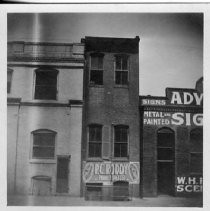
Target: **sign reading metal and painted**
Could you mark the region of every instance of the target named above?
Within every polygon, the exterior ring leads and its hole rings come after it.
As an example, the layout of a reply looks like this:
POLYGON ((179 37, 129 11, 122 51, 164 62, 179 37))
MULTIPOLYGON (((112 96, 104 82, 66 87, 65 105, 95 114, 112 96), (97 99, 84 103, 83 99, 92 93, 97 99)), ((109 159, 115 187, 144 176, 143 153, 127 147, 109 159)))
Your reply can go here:
POLYGON ((176 113, 170 112, 163 112, 149 111, 145 111, 144 114, 144 125, 162 125, 167 126, 172 125, 176 125, 195 126, 203 126, 203 114, 201 113, 190 113, 174 112, 176 113))
POLYGON ((139 162, 86 162, 85 164, 84 162, 83 173, 83 179, 84 183, 92 182, 93 183, 113 181, 127 181, 131 184, 139 184, 139 162))
POLYGON ((196 193, 203 192, 203 178, 201 177, 177 177, 177 182, 176 191, 179 192, 191 193, 194 192, 196 193))

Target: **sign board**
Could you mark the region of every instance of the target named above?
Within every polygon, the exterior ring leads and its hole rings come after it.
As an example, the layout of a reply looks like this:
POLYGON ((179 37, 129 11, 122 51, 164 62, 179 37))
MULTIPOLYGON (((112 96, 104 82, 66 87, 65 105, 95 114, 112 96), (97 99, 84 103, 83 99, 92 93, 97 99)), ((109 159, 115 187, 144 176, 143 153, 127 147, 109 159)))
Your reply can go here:
POLYGON ((202 107, 203 105, 203 93, 198 93, 196 90, 192 89, 183 89, 171 88, 167 88, 166 91, 166 97, 154 97, 156 96, 150 97, 152 96, 145 97, 141 99, 141 105, 144 106, 148 106, 146 105, 153 106, 183 106, 202 107))
POLYGON ((176 191, 180 193, 196 193, 203 192, 203 178, 201 177, 187 177, 181 176, 183 177, 177 177, 177 182, 176 191))
POLYGON ((203 93, 199 93, 195 90, 191 89, 179 89, 167 88, 166 91, 166 96, 168 99, 167 104, 173 105, 177 105, 194 106, 203 106, 203 93))
POLYGON ((191 113, 173 112, 168 112, 150 111, 144 111, 144 119, 143 121, 144 125, 157 125, 166 126, 175 125, 180 126, 178 125, 191 126, 203 126, 203 114, 201 113, 191 113))
POLYGON ((131 184, 139 184, 139 179, 140 175, 139 170, 139 162, 85 162, 83 168, 83 182, 86 183, 93 183, 106 182, 125 181, 129 182, 131 184))

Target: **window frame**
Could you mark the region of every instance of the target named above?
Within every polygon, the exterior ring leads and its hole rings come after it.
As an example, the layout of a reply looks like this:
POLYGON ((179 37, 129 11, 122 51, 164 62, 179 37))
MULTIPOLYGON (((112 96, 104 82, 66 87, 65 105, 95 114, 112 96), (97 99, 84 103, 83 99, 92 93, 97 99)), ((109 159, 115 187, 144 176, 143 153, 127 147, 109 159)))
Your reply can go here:
POLYGON ((157 162, 170 162, 174 163, 175 161, 175 134, 174 130, 170 129, 172 128, 166 127, 162 127, 158 129, 156 135, 157 140, 156 147, 157 153, 156 153, 157 158, 157 162), (158 142, 159 138, 159 134, 171 134, 173 139, 171 145, 169 146, 160 146, 158 142), (158 159, 158 153, 159 155, 158 151, 159 149, 162 150, 167 150, 171 151, 172 157, 171 159, 158 159))
POLYGON ((7 68, 7 94, 10 94, 12 89, 12 85, 13 75, 14 70, 9 68, 7 68), (11 76, 10 78, 11 78, 9 82, 9 88, 8 85, 8 73, 12 75, 11 76))
MULTIPOLYGON (((58 99, 58 86, 59 88, 58 84, 59 80, 58 81, 59 77, 59 71, 56 69, 49 67, 50 68, 46 67, 42 67, 37 69, 34 71, 34 80, 33 91, 34 89, 33 94, 33 98, 34 100, 49 101, 57 101, 58 99), (51 99, 44 97, 46 98, 36 98, 36 90, 37 84, 36 86, 37 80, 37 73, 39 73, 40 72, 50 72, 54 73, 56 78, 55 93, 55 99, 51 99)), ((52 85, 51 85, 52 88, 54 86, 52 85)), ((50 87, 50 86, 49 84, 48 87, 50 87)))
POLYGON ((114 82, 115 86, 128 87, 129 85, 129 76, 130 64, 129 55, 125 54, 117 54, 115 55, 114 66, 114 82), (121 83, 118 84, 117 82, 116 84, 116 72, 127 72, 127 83, 125 84, 122 83, 122 80, 121 83), (122 67, 123 61, 123 59, 127 59, 127 69, 124 70, 122 67), (120 58, 121 62, 120 61, 121 65, 121 69, 117 69, 117 59, 120 58))
POLYGON ((118 125, 114 125, 113 138, 113 158, 116 159, 126 159, 126 161, 129 157, 129 141, 130 135, 129 131, 130 131, 129 125, 119 124, 118 125), (128 129, 127 130, 127 142, 118 142, 116 143, 120 145, 123 144, 127 144, 127 153, 126 151, 127 155, 125 156, 115 156, 115 146, 116 142, 115 135, 115 129, 117 128, 121 128, 119 127, 124 128, 128 129))
POLYGON ((102 148, 103 140, 103 125, 99 124, 89 124, 87 128, 87 158, 90 159, 101 159, 103 154, 102 148), (100 142, 96 141, 90 141, 90 128, 92 127, 96 127, 100 128, 101 132, 100 130, 101 134, 101 138, 100 142), (100 156, 90 156, 90 143, 93 144, 100 144, 100 156))
MULTIPOLYGON (((56 156, 56 147, 57 139, 56 141, 57 136, 57 132, 53 131, 54 130, 44 129, 39 129, 31 132, 32 137, 31 140, 32 138, 31 145, 31 156, 30 156, 32 160, 55 160, 56 156), (54 156, 52 157, 40 157, 34 156, 34 138, 34 134, 48 134, 46 133, 54 135, 54 146, 48 145, 50 146, 44 146, 43 148, 53 148, 54 150, 54 156)), ((35 146, 35 147, 39 147, 41 148, 43 147, 39 145, 35 146)))
POLYGON ((190 146, 189 165, 190 174, 194 175, 196 174, 200 175, 203 174, 203 133, 203 129, 201 128, 194 128, 190 130, 190 137, 189 135, 190 142, 190 146), (202 170, 200 171, 192 171, 192 170, 191 166, 195 166, 194 165, 192 162, 192 155, 201 155, 202 161, 202 170), (200 148, 202 149, 198 149, 198 147, 194 147, 193 148, 192 143, 193 145, 192 140, 195 140, 192 138, 192 134, 196 134, 197 131, 201 136, 201 138, 202 140, 198 140, 198 141, 202 141, 202 146, 200 148), (195 150, 195 148, 197 149, 199 150, 195 150))
POLYGON ((89 59, 89 85, 92 86, 103 86, 104 84, 104 54, 102 53, 91 53, 89 59), (94 71, 102 71, 102 84, 96 84, 95 82, 91 81, 91 72, 94 71), (92 68, 92 57, 101 58, 102 58, 102 66, 101 70, 100 68, 92 68))

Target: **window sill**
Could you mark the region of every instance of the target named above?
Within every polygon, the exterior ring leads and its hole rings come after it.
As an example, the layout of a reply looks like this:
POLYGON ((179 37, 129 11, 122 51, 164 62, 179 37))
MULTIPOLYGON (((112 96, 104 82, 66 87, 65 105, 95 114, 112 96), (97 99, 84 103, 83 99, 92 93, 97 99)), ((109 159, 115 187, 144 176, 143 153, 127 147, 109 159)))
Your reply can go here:
POLYGON ((196 172, 198 173, 194 172, 192 172, 191 171, 190 176, 203 176, 203 173, 201 172, 196 172))
POLYGON ((41 103, 57 103, 58 101, 59 100, 51 99, 53 100, 47 99, 33 99, 32 102, 41 103))
POLYGON ((115 88, 121 88, 128 89, 129 87, 129 85, 119 85, 115 84, 114 87, 115 88))
POLYGON ((89 87, 100 88, 104 88, 104 85, 91 84, 89 84, 89 87))
POLYGON ((29 163, 33 163, 42 164, 42 163, 45 164, 56 164, 56 160, 54 159, 31 159, 30 158, 29 163))
POLYGON ((98 157, 94 158, 87 158, 86 161, 92 161, 97 162, 95 161, 99 162, 102 162, 104 160, 101 158, 98 157))
POLYGON ((124 161, 128 162, 129 160, 129 158, 127 157, 121 157, 117 158, 119 157, 116 157, 112 158, 112 161, 120 162, 124 161))

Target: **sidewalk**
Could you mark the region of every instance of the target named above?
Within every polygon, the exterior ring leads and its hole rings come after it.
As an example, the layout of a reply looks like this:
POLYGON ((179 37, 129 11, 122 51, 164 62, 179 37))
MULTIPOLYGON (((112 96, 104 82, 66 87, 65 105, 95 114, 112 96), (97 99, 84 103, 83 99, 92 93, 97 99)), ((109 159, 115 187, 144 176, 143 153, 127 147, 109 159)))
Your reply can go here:
POLYGON ((133 198, 132 201, 87 201, 86 202, 84 198, 77 197, 61 196, 23 196, 11 195, 13 196, 8 196, 8 206, 107 206, 136 207, 202 207, 202 198, 197 198, 199 197, 193 198, 172 197, 168 196, 160 196, 152 198, 142 198, 144 199, 137 198, 133 198))

